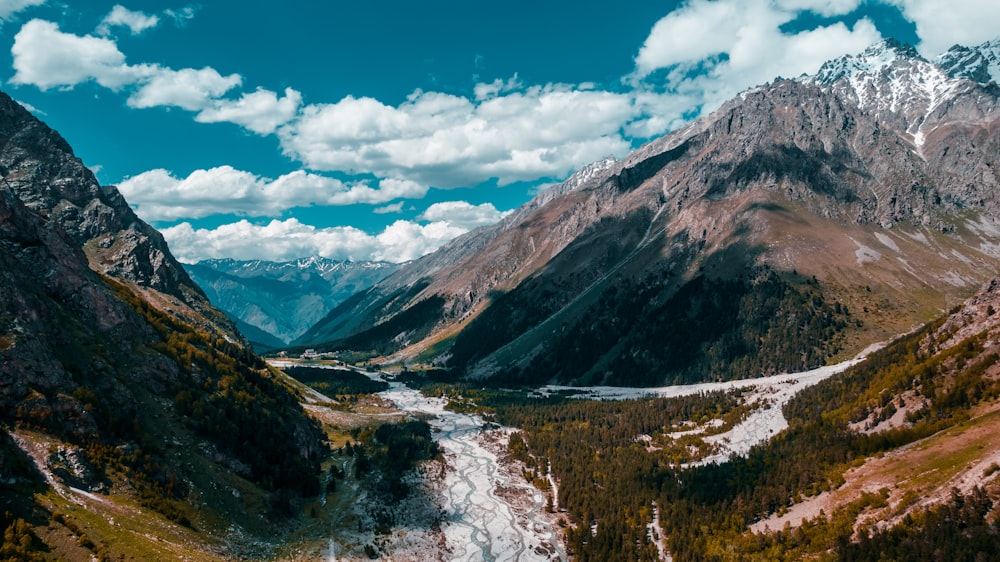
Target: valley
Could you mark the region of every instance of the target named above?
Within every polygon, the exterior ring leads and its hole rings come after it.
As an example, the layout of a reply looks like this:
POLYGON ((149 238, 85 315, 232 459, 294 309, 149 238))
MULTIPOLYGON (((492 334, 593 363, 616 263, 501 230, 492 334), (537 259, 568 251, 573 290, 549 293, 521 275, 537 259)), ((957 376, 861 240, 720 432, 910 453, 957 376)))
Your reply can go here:
MULTIPOLYGON (((376 426, 407 418, 427 421, 441 450, 440 457, 427 462, 405 477, 411 492, 399 501, 383 505, 366 489, 367 483, 349 476, 319 503, 306 509, 316 511, 309 517, 329 522, 321 525, 307 524, 284 550, 290 560, 326 559, 349 560, 361 558, 373 549, 382 557, 394 560, 486 560, 520 562, 567 559, 556 514, 546 509, 546 496, 525 479, 519 467, 506 450, 510 429, 488 423, 476 414, 452 411, 445 397, 429 397, 390 379, 389 388, 375 395, 387 409, 351 408, 352 412, 338 416, 321 403, 309 408, 333 435, 343 435, 360 426, 376 426), (381 509, 394 512, 392 524, 371 524, 371 517, 381 509)), ((312 362, 302 363, 277 360, 271 364, 285 369, 299 365, 320 373, 357 372, 344 367, 312 362)), ((385 379, 384 373, 364 373, 377 382, 385 379)), ((346 461, 342 469, 349 474, 355 460, 346 461)))
MULTIPOLYGON (((636 121, 611 126, 626 153, 579 166, 579 154, 541 176, 503 171, 475 181, 524 192, 520 207, 501 212, 491 202, 447 201, 444 191, 471 187, 473 165, 438 187, 423 180, 445 174, 441 161, 420 172, 405 157, 385 169, 297 170, 273 179, 221 165, 180 179, 160 168, 108 187, 30 107, 0 94, 0 561, 97 560, 459 560, 467 562, 990 559, 1000 545, 1000 39, 927 57, 909 45, 886 39, 821 64, 818 71, 751 87, 708 111, 677 116, 669 133, 624 139, 636 121), (346 205, 367 205, 367 219, 393 220, 380 236, 344 224, 318 229, 291 215, 319 217, 346 205), (213 258, 182 265, 170 247, 200 258, 225 246, 244 256, 260 250, 250 232, 273 243, 268 259, 213 258), (228 226, 198 205, 226 209, 240 220, 228 226), (160 225, 172 240, 139 215, 187 221, 160 225), (426 209, 403 202, 427 197, 426 209)), ((509 97, 566 94, 559 86, 525 90, 513 80, 475 87, 475 100, 415 90, 402 107, 444 119, 471 106, 488 114, 509 97)), ((368 122, 365 110, 315 126, 312 148, 357 135, 373 139, 411 122, 371 97, 346 99, 386 118, 368 122)), ((286 123, 255 125, 278 138, 286 158, 308 134, 295 125, 336 107, 308 105, 289 87, 286 123)), ((139 98, 161 66, 127 66, 150 81, 132 89, 139 98)), ((271 98, 260 90, 233 103, 243 111, 271 98)), ((20 33, 61 33, 35 18, 20 33)), ((439 141, 410 152, 444 157, 439 141)), ((367 157, 386 160, 390 147, 370 145, 367 157)), ((495 152, 520 161, 522 152, 498 144, 495 152)), ((77 39, 116 46, 109 33, 77 39)), ((552 146, 523 160, 556 157, 552 146)))

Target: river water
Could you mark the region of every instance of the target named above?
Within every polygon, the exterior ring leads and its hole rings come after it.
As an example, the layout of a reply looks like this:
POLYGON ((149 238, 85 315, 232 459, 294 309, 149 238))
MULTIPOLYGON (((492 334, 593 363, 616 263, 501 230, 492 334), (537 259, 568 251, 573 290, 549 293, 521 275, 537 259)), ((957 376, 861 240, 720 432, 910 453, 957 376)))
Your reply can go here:
POLYGON ((448 467, 443 479, 441 503, 445 518, 442 528, 448 547, 447 559, 464 561, 513 562, 544 560, 566 560, 567 556, 553 524, 554 516, 545 512, 546 498, 539 490, 528 484, 516 470, 500 462, 496 452, 506 445, 510 430, 488 426, 480 416, 446 410, 446 399, 428 397, 397 382, 391 382, 391 388, 379 395, 393 402, 403 411, 426 418, 444 454, 448 467))

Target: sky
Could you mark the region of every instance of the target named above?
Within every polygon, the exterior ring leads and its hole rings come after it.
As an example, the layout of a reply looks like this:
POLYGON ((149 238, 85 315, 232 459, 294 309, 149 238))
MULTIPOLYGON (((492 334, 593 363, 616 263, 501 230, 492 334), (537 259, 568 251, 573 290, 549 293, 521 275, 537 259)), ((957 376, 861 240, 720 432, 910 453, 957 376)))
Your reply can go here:
POLYGON ((508 1, 499 3, 306 0, 100 1, 0 0, 0 88, 61 134, 103 185, 117 185, 139 216, 160 230, 181 262, 218 258, 285 260, 318 255, 335 259, 405 261, 427 254, 457 235, 494 223, 544 189, 566 179, 576 169, 610 155, 622 158, 635 148, 713 110, 740 91, 784 77, 815 73, 824 61, 859 51, 888 36, 914 45, 929 58, 956 44, 976 45, 1000 35, 1000 3, 993 0, 709 0, 631 2, 624 9, 593 0, 508 1))

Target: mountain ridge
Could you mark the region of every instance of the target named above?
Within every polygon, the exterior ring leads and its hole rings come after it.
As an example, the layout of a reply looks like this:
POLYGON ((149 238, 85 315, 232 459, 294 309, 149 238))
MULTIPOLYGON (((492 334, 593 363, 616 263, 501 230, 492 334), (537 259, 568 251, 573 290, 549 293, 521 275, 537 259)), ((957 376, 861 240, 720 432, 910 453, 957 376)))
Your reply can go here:
MULTIPOLYGON (((869 57, 879 65, 855 64, 856 74, 826 73, 827 79, 784 80, 744 92, 706 117, 640 148, 619 161, 598 165, 585 181, 551 189, 497 224, 462 236, 435 253, 412 262, 311 329, 296 343, 331 348, 371 349, 392 361, 426 362, 485 377, 521 370, 536 357, 563 357, 559 348, 573 343, 558 332, 587 333, 584 317, 607 313, 619 323, 640 318, 629 311, 598 311, 611 286, 628 279, 657 286, 645 304, 628 304, 654 310, 698 276, 753 279, 774 269, 801 294, 812 277, 819 278, 824 299, 872 315, 859 329, 856 318, 842 331, 851 350, 926 320, 968 295, 998 263, 996 213, 997 86, 952 77, 911 50, 890 42, 839 64, 869 57), (394 328, 392 319, 421 303, 422 324, 409 319, 394 328), (908 91, 922 94, 899 103, 908 91)), ((590 368, 620 362, 621 353, 644 355, 650 350, 638 344, 631 352, 610 345, 590 368)), ((843 346, 817 341, 825 356, 843 346)), ((614 368, 596 379, 616 376, 614 368)))
POLYGON ((398 265, 385 262, 363 262, 340 261, 317 257, 312 257, 283 262, 223 259, 206 260, 193 264, 185 264, 184 268, 205 292, 209 300, 237 322, 258 351, 285 346, 303 333, 333 308, 353 294, 365 289, 397 269, 398 265))

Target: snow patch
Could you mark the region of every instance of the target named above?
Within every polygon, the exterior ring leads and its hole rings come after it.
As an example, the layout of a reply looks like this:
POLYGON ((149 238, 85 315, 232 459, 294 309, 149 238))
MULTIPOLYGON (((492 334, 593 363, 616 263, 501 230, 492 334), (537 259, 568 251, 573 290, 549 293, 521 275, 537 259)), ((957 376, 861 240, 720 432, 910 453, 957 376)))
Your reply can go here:
POLYGON ((742 399, 748 404, 758 403, 763 405, 726 433, 705 437, 706 442, 718 445, 719 452, 700 461, 697 465, 726 462, 735 456, 745 456, 752 447, 765 442, 788 426, 782 411, 784 404, 800 391, 818 383, 859 363, 884 344, 875 344, 865 349, 853 359, 840 363, 798 373, 791 373, 753 379, 648 388, 624 387, 575 387, 555 385, 547 385, 534 392, 539 396, 550 396, 556 394, 569 398, 607 400, 623 400, 656 397, 678 397, 718 391, 729 391, 737 389, 751 389, 742 399))
POLYGON ((957 249, 953 249, 951 253, 954 256, 964 263, 968 265, 972 265, 972 260, 960 253, 957 249))
POLYGON ((874 235, 883 245, 898 253, 900 250, 898 246, 893 239, 889 236, 883 233, 876 232, 874 235))
POLYGON ((970 280, 954 270, 950 270, 938 276, 938 279, 955 287, 963 287, 977 283, 973 280, 970 280))
POLYGON ((919 231, 911 233, 903 231, 900 232, 913 240, 926 245, 930 246, 931 244, 929 240, 924 233, 919 231))
POLYGON ((867 246, 848 236, 848 237, 858 248, 855 252, 857 265, 863 265, 864 263, 877 261, 882 257, 881 253, 867 246))

